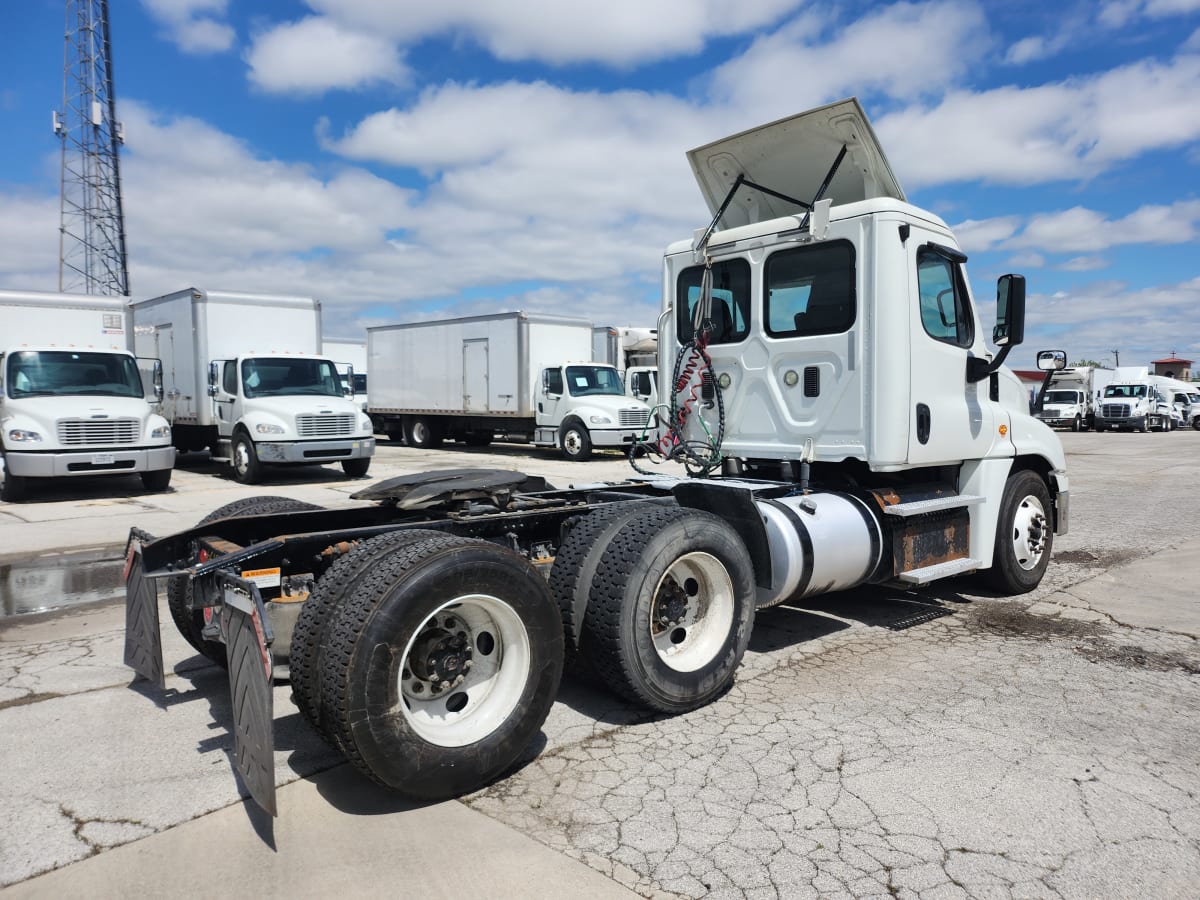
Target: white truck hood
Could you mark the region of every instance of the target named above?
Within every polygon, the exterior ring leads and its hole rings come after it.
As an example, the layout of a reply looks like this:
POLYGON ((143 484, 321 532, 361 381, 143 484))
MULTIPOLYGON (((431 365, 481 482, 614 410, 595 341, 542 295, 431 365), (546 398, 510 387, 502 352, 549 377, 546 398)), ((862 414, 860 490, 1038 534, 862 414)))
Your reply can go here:
MULTIPOLYGON (((907 200, 857 99, 850 98, 727 137, 688 152, 688 160, 711 213, 716 214, 738 176, 806 203, 811 203, 844 145, 848 151, 824 196, 838 205, 879 197, 907 200)), ((802 206, 743 186, 718 224, 725 229, 805 212, 802 206)))

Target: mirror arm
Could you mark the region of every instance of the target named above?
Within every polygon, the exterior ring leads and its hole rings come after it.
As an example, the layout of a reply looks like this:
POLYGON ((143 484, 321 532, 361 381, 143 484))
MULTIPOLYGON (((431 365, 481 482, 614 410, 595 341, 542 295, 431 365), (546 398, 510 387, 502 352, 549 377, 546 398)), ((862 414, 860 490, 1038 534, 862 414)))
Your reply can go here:
POLYGON ((1044 380, 1033 403, 1032 412, 1036 414, 1042 411, 1046 394, 1050 385, 1051 381, 1057 370, 1047 370, 1044 380))

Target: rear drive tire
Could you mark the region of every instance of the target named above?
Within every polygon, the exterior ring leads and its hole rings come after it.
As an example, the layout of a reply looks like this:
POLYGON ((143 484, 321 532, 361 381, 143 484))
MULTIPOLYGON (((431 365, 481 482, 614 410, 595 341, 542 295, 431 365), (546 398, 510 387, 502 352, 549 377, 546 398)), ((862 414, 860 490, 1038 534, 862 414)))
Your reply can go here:
POLYGON ((441 445, 443 438, 439 424, 432 420, 422 417, 412 417, 406 424, 405 438, 408 445, 420 449, 434 449, 441 445))
POLYGON ((480 788, 505 772, 529 746, 550 711, 562 675, 562 627, 544 579, 526 560, 507 550, 479 539, 426 540, 398 550, 376 565, 355 591, 339 604, 322 641, 321 713, 335 742, 355 767, 371 778, 410 797, 425 800, 447 799, 480 788))
POLYGON ((355 596, 360 583, 373 571, 380 561, 395 551, 418 542, 437 539, 454 540, 450 535, 426 529, 389 532, 364 541, 338 560, 319 578, 314 589, 301 608, 293 630, 289 662, 293 700, 305 720, 324 738, 332 743, 324 724, 321 708, 321 645, 329 620, 344 598, 355 596))
POLYGON ((362 477, 366 475, 369 469, 371 461, 371 457, 349 459, 341 461, 341 466, 345 474, 349 477, 362 477))
POLYGON ((493 441, 494 434, 490 432, 481 432, 475 431, 466 433, 464 437, 464 442, 467 446, 474 447, 485 447, 490 445, 493 441))
POLYGON ((231 467, 234 478, 241 484, 257 484, 262 478, 262 465, 258 459, 253 440, 245 432, 240 432, 232 439, 231 454, 231 467))
POLYGON ((1051 502, 1046 484, 1040 476, 1030 470, 1022 470, 1010 476, 1006 484, 1001 504, 994 549, 993 566, 984 573, 990 585, 1001 594, 1016 595, 1033 590, 1042 580, 1051 556, 1054 535, 1051 502))
POLYGON ((752 562, 742 541, 726 522, 706 511, 664 508, 646 511, 628 520, 612 538, 598 567, 586 613, 584 640, 596 671, 615 693, 647 708, 666 713, 682 713, 705 705, 729 688, 748 644, 754 619, 756 593, 752 562))
MULTIPOLYGON (((188 605, 191 594, 191 581, 183 576, 168 578, 166 591, 168 608, 177 628, 186 641, 201 654, 221 667, 227 667, 226 647, 220 642, 205 639, 202 634, 205 623, 203 610, 189 610, 188 605)), ((198 523, 197 527, 231 516, 256 515, 317 510, 323 507, 290 498, 275 496, 255 496, 234 501, 219 508, 206 516, 198 523)))
POLYGON ((172 473, 172 469, 161 469, 163 470, 147 471, 140 473, 140 477, 144 488, 149 491, 159 492, 164 491, 168 488, 171 480, 172 473))

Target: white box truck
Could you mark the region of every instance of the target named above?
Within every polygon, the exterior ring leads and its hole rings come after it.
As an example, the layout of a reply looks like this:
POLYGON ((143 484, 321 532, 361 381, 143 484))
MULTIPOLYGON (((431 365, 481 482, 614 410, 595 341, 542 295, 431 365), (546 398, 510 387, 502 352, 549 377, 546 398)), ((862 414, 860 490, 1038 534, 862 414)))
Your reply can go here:
POLYGON ((627 397, 617 368, 591 362, 593 325, 585 319, 520 312, 368 328, 368 365, 372 375, 369 412, 381 430, 416 447, 434 447, 448 438, 483 447, 499 434, 541 446, 557 447, 568 460, 587 460, 594 447, 629 447, 645 429, 650 411, 645 404, 627 397))
MULTIPOLYGON (((1041 582, 1070 516, 1065 454, 1057 434, 1030 415, 1027 391, 1003 360, 1024 334, 1024 278, 1005 274, 996 282, 996 325, 988 343, 955 236, 938 216, 908 204, 859 104, 853 98, 711 144, 690 154, 714 219, 705 234, 666 248, 659 352, 680 377, 662 383, 674 411, 660 452, 688 463, 700 477, 654 478, 553 490, 544 480, 505 470, 429 471, 387 480, 360 494, 362 507, 321 510, 271 498, 218 510, 194 528, 161 538, 130 532, 126 661, 161 689, 164 677, 154 584, 164 580, 178 627, 199 651, 227 662, 236 696, 260 699, 234 708, 235 759, 251 795, 272 813, 276 808, 269 636, 261 624, 301 601, 294 630, 279 630, 300 715, 376 782, 425 801, 461 795, 501 777, 536 738, 553 704, 566 660, 585 667, 623 700, 659 714, 683 714, 723 696, 737 676, 759 609, 870 585, 920 585, 977 571, 1004 596, 1030 592, 1041 582), (265 568, 274 572, 270 586, 252 580, 265 568)), ((461 334, 429 352, 466 355, 461 334)), ((1063 368, 1065 353, 1039 354, 1039 368, 1063 368)), ((379 390, 378 355, 371 353, 372 396, 379 390)), ((435 390, 425 372, 417 390, 435 390)))
POLYGON ((1113 380, 1113 370, 1104 367, 1079 366, 1066 368, 1053 373, 1036 416, 1051 427, 1065 427, 1077 432, 1095 427, 1096 411, 1102 400, 1104 390, 1113 380))
POLYGON ((321 354, 320 303, 308 297, 186 289, 131 303, 136 347, 143 353, 155 355, 163 361, 164 414, 171 423, 175 446, 182 451, 210 450, 215 460, 229 462, 234 478, 244 483, 256 483, 263 477, 263 465, 315 465, 339 461, 347 476, 366 475, 375 448, 368 417, 344 394, 333 362, 321 354))
POLYGON ((49 479, 105 474, 138 474, 147 490, 160 491, 168 488, 175 457, 168 422, 151 407, 155 397, 154 361, 147 361, 151 385, 145 385, 137 361, 128 348, 128 298, 0 290, 0 456, 3 462, 3 500, 23 500, 35 485, 49 479))
POLYGON ((344 392, 366 413, 369 405, 368 386, 367 347, 365 338, 361 340, 329 338, 323 336, 321 352, 335 363, 344 392))

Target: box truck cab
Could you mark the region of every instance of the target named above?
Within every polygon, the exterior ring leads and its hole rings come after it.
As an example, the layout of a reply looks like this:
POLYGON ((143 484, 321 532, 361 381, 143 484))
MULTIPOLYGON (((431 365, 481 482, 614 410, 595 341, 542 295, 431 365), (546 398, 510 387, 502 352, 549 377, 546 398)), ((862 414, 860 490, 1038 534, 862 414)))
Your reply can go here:
POLYGON ((257 483, 263 476, 263 466, 340 463, 347 476, 365 476, 374 452, 374 440, 367 415, 344 394, 334 362, 320 353, 320 303, 311 297, 208 291, 191 288, 171 294, 132 303, 136 345, 156 352, 163 360, 165 390, 164 413, 172 424, 174 442, 181 451, 210 450, 215 460, 229 463, 233 477, 244 483, 257 483))
POLYGON ((175 456, 169 424, 152 407, 162 389, 157 360, 145 360, 149 386, 144 384, 139 362, 125 346, 128 332, 126 298, 30 292, 0 291, 0 456, 3 460, 3 500, 15 501, 27 498, 38 485, 52 479, 91 475, 139 475, 146 490, 159 491, 168 489, 175 456))
POLYGON ((1051 427, 1067 427, 1074 431, 1086 430, 1095 426, 1095 413, 1102 399, 1104 389, 1112 382, 1113 370, 1102 367, 1081 366, 1064 369, 1053 373, 1040 407, 1037 412, 1037 417, 1051 427))

